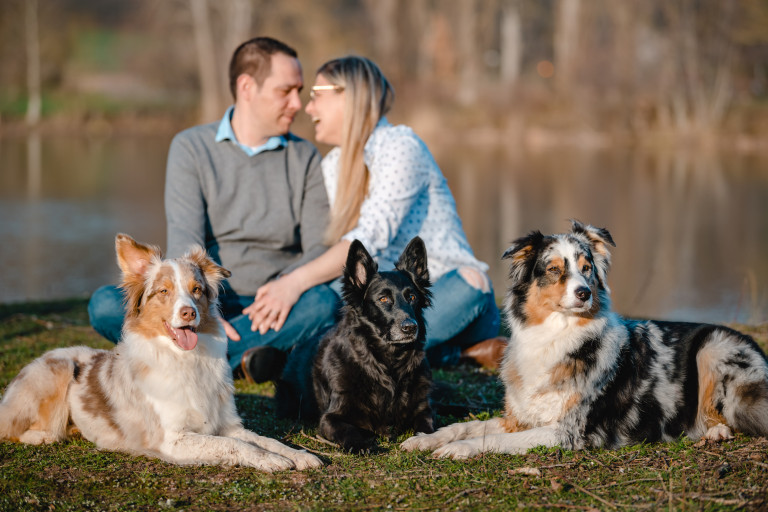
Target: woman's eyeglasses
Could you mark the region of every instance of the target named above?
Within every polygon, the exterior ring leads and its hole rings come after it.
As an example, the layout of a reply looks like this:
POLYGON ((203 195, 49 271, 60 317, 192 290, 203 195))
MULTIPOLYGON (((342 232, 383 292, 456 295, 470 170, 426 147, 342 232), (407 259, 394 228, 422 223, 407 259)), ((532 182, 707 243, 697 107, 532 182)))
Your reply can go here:
POLYGON ((334 91, 341 91, 345 88, 339 85, 316 85, 311 87, 309 95, 311 100, 316 100, 316 93, 319 91, 333 90, 334 91))

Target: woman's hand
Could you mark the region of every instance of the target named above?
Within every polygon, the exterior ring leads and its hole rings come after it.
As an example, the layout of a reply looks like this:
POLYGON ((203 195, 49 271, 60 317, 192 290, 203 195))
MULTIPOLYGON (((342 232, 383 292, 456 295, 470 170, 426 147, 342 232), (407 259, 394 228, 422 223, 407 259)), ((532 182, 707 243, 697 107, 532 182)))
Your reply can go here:
POLYGON ((282 328, 291 310, 303 293, 304 289, 290 273, 276 280, 269 282, 258 289, 254 303, 244 309, 242 313, 247 314, 252 323, 252 331, 258 330, 263 335, 270 329, 278 331, 282 328))
POLYGON ((226 336, 231 340, 237 342, 235 341, 240 341, 241 337, 231 324, 223 318, 219 318, 220 322, 224 328, 226 336))

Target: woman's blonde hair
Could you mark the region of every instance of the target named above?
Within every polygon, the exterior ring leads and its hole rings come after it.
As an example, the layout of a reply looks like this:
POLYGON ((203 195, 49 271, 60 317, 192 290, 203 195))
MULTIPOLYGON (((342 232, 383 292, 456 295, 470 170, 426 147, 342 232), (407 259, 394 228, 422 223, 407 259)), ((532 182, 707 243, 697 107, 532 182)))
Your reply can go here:
POLYGON ((377 65, 367 58, 356 56, 349 56, 325 62, 316 73, 325 77, 330 83, 343 89, 345 93, 345 100, 337 186, 334 203, 331 210, 331 219, 325 235, 325 242, 330 245, 339 241, 342 236, 356 226, 369 183, 369 173, 364 161, 364 146, 379 121, 389 110, 394 100, 394 90, 377 65))

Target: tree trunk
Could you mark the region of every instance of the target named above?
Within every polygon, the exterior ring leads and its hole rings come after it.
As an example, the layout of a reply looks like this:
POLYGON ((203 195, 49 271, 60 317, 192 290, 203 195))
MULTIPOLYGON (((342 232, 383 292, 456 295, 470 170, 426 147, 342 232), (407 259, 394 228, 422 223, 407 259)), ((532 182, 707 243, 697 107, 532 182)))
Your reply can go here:
POLYGON ((219 83, 223 84, 221 98, 221 106, 225 105, 231 101, 232 97, 229 91, 229 81, 228 70, 229 62, 234 51, 240 44, 253 37, 251 33, 253 13, 253 4, 251 0, 229 0, 226 5, 227 9, 225 12, 227 28, 225 32, 227 42, 221 50, 222 54, 219 60, 220 64, 217 72, 219 83))
POLYGON ((479 76, 480 70, 478 65, 482 59, 477 43, 475 31, 477 24, 477 8, 476 0, 461 0, 459 6, 458 51, 460 58, 460 84, 458 100, 463 105, 471 105, 477 100, 479 76))
POLYGON ((193 18, 193 27, 198 64, 198 71, 200 83, 200 122, 210 122, 221 116, 219 101, 219 78, 217 74, 216 58, 210 21, 207 0, 190 0, 190 6, 193 18))
POLYGON ((41 95, 40 51, 38 29, 38 0, 25 0, 25 6, 26 14, 25 16, 26 28, 25 34, 27 55, 27 78, 28 100, 26 116, 26 122, 28 126, 33 126, 39 123, 41 116, 41 105, 42 107, 41 95))
POLYGON ((395 83, 399 82, 400 69, 398 65, 398 40, 397 36, 398 4, 397 0, 367 0, 366 4, 372 21, 374 36, 374 47, 377 60, 385 75, 395 83))
POLYGON ((510 86, 514 86, 518 81, 520 74, 522 55, 523 42, 522 37, 522 26, 520 8, 520 0, 505 0, 502 5, 500 35, 500 77, 503 84, 510 86))
POLYGON ((567 94, 574 85, 574 76, 576 68, 576 56, 578 52, 579 32, 580 0, 558 0, 556 7, 554 42, 554 55, 555 81, 558 92, 567 94))

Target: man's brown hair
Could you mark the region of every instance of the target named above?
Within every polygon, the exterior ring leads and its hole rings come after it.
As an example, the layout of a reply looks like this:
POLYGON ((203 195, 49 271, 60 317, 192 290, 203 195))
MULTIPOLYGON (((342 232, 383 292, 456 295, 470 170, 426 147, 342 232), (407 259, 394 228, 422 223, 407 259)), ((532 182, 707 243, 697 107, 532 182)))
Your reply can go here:
POLYGON ((255 37, 239 45, 233 54, 229 67, 229 83, 232 96, 236 99, 236 88, 237 78, 242 74, 250 75, 260 87, 271 72, 271 57, 277 53, 282 53, 290 57, 297 58, 297 52, 287 45, 275 39, 268 37, 255 37))

